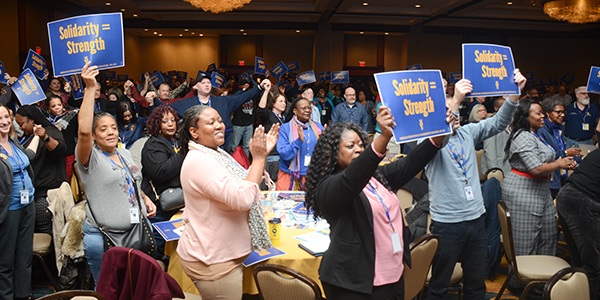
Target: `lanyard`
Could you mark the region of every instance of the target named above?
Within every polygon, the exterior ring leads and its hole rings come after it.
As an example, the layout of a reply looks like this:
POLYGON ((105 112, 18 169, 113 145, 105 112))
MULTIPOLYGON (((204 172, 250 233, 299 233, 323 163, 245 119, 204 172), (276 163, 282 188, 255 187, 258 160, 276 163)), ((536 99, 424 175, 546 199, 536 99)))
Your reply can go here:
POLYGON ((201 99, 200 101, 200 96, 198 96, 199 101, 200 105, 206 105, 210 107, 212 107, 212 101, 210 97, 211 96, 209 96, 208 100, 209 99, 207 103, 205 104, 206 103, 202 103, 201 99))
POLYGON ((395 229, 391 220, 391 219, 388 208, 385 204, 381 195, 377 192, 376 187, 371 183, 373 182, 369 181, 367 187, 366 187, 368 191, 375 195, 384 209, 385 211, 386 216, 391 227, 394 232, 395 232, 395 229))
POLYGON ((171 140, 167 139, 166 137, 162 136, 163 138, 164 139, 172 146, 174 151, 177 154, 180 150, 180 146, 179 148, 178 142, 176 138, 174 138, 171 140))
POLYGON ((283 123, 283 118, 278 115, 278 114, 273 111, 272 113, 275 115, 281 126, 283 123))
POLYGON ((574 106, 574 107, 579 114, 582 115, 582 122, 585 123, 586 123, 586 119, 589 105, 585 106, 585 107, 582 113, 577 106, 577 104, 575 101, 574 106))
POLYGON ((466 158, 465 151, 462 140, 457 134, 456 136, 459 142, 461 149, 461 155, 459 156, 454 150, 450 142, 447 144, 453 156, 459 167, 462 171, 463 175, 465 176, 466 184, 468 184, 468 178, 466 166, 467 163, 466 158))
POLYGON ((536 133, 534 132, 532 132, 533 136, 535 137, 544 144, 548 147, 554 151, 554 147, 553 149, 550 144, 547 142, 541 137, 536 133))
POLYGON ((566 150, 566 146, 563 140, 562 139, 560 130, 558 128, 554 128, 553 131, 554 136, 557 141, 560 152, 562 153, 566 150))
POLYGON ((18 165, 20 177, 21 181, 23 185, 23 188, 25 188, 25 182, 24 171, 25 164, 17 152, 17 151, 11 144, 12 150, 14 156, 9 155, 7 151, 1 145, 0 148, 1 152, 5 155, 10 159, 14 160, 14 162, 18 165), (16 157, 18 160, 14 159, 16 157))
POLYGON ((30 142, 34 135, 33 133, 32 135, 28 136, 29 137, 25 136, 21 137, 21 140, 20 138, 19 143, 22 145, 20 146, 24 146, 30 142))
POLYGON ((129 201, 132 205, 133 208, 135 205, 135 193, 132 176, 131 172, 127 165, 124 161, 121 155, 117 152, 117 154, 122 165, 122 167, 113 161, 105 151, 101 150, 96 146, 98 150, 99 150, 108 158, 111 163, 121 169, 121 168, 125 170, 126 183, 127 183, 129 195, 129 201))
POLYGON ((351 109, 348 104, 344 105, 344 107, 350 118, 356 113, 357 109, 356 104, 357 106, 356 102, 351 109))

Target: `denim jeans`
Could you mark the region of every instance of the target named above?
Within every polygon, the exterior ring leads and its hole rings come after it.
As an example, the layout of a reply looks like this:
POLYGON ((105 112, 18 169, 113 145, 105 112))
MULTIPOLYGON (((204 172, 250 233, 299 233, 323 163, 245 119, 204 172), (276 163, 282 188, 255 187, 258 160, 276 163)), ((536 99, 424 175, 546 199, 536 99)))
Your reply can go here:
POLYGON ((83 226, 84 240, 84 251, 87 262, 97 287, 97 285, 100 273, 102 263, 102 259, 104 254, 104 240, 102 234, 98 228, 90 225, 85 221, 83 226))
POLYGON ((252 138, 253 132, 253 125, 243 126, 239 126, 233 125, 233 131, 232 138, 230 146, 229 153, 233 153, 233 152, 238 145, 240 145, 240 141, 242 142, 241 146, 248 157, 250 157, 249 146, 250 139, 252 138))
POLYGON ((590 289, 591 299, 600 299, 600 228, 598 224, 600 221, 600 203, 598 199, 593 199, 582 193, 570 184, 568 184, 561 189, 556 198, 557 208, 562 224, 566 225, 564 229, 565 238, 574 251, 571 251, 573 258, 576 267, 582 267, 587 275, 590 289))
POLYGON ((486 290, 485 281, 487 246, 487 242, 485 226, 485 218, 483 215, 474 220, 455 223, 444 223, 432 221, 432 233, 439 236, 439 244, 436 258, 432 270, 432 275, 428 291, 427 299, 443 299, 447 293, 450 283, 450 279, 456 263, 460 260, 463 270, 463 299, 484 299, 486 290))

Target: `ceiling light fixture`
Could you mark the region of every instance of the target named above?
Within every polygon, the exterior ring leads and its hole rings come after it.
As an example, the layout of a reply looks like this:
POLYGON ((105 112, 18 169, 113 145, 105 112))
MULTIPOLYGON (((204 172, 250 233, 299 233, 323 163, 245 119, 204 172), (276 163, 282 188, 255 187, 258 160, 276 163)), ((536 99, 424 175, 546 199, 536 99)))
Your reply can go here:
POLYGON ((361 31, 362 32, 359 32, 361 35, 365 33, 361 31))
POLYGON ((364 6, 368 6, 368 2, 363 2, 362 5, 364 6))
POLYGON ((386 32, 383 34, 388 35, 389 35, 389 32, 386 32))
POLYGON ((162 34, 159 34, 159 37, 162 37, 162 34))
POLYGON ((155 35, 159 33, 155 32, 157 31, 153 32, 154 35, 155 33, 155 35))
POLYGON ((104 3, 107 5, 105 6, 109 6, 112 4, 109 2, 104 3))
POLYGON ((201 37, 204 35, 201 33, 198 35, 201 37))
POLYGON ((143 30, 147 32, 148 30, 148 28, 146 28, 143 30))
POLYGON ((209 12, 216 14, 228 12, 239 8, 251 2, 251 0, 221 0, 217 1, 213 0, 185 0, 183 1, 188 2, 192 5, 197 8, 202 8, 204 11, 209 12))
POLYGON ((242 34, 245 36, 248 34, 245 32, 242 34))
POLYGON ((297 30, 294 32, 299 33, 300 33, 300 30, 297 30))
POLYGON ((179 34, 180 37, 184 36, 182 35, 184 34, 179 34))
POLYGON ((422 6, 420 4, 416 4, 415 7, 415 8, 419 8, 422 6))
POLYGON ((133 14, 133 17, 138 17, 138 15, 137 14, 133 14))
POLYGON ((125 8, 121 8, 121 10, 120 8, 121 12, 125 12, 125 8))
POLYGON ((593 23, 600 20, 600 1, 596 0, 542 0, 543 10, 547 15, 558 20, 565 21, 569 23, 593 23))
POLYGON ((513 3, 514 2, 511 1, 507 2, 507 5, 512 5, 513 3))
POLYGON ((186 28, 186 29, 183 30, 186 32, 188 32, 190 30, 186 28))

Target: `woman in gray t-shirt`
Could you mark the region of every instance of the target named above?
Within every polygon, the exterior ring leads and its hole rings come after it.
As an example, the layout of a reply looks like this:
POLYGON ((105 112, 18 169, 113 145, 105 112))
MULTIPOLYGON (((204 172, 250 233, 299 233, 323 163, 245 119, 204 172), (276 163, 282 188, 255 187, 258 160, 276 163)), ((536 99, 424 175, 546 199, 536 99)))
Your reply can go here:
POLYGON ((84 248, 86 259, 96 281, 99 277, 104 251, 104 242, 102 234, 98 227, 116 230, 125 230, 132 229, 135 224, 143 220, 140 216, 142 212, 151 218, 156 212, 156 208, 152 201, 140 190, 136 182, 141 182, 142 177, 140 168, 134 163, 130 153, 124 149, 117 149, 118 137, 117 123, 114 117, 106 112, 94 116, 94 92, 98 87, 95 78, 98 73, 97 66, 91 66, 89 62, 83 68, 81 76, 85 83, 86 87, 78 119, 79 124, 78 135, 78 141, 75 152, 79 174, 85 188, 88 201, 86 222, 84 224, 84 248), (137 194, 142 198, 137 201, 137 194))

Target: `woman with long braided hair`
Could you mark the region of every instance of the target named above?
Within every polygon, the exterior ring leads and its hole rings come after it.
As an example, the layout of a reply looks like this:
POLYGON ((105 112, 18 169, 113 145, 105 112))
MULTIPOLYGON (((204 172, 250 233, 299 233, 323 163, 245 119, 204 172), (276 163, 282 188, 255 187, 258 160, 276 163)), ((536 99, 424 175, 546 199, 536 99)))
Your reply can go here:
POLYGON ((319 274, 327 299, 403 299, 404 285, 402 277, 404 260, 410 264, 409 235, 403 220, 400 204, 394 193, 420 171, 438 151, 444 136, 436 137, 421 143, 405 158, 380 167, 379 164, 385 155, 387 143, 392 136, 392 129, 395 125, 394 120, 389 108, 381 106, 376 119, 383 133, 368 146, 365 132, 354 123, 337 123, 326 129, 318 140, 308 171, 306 183, 306 205, 308 210, 313 210, 315 218, 325 218, 330 224, 330 245, 322 259, 319 274))

